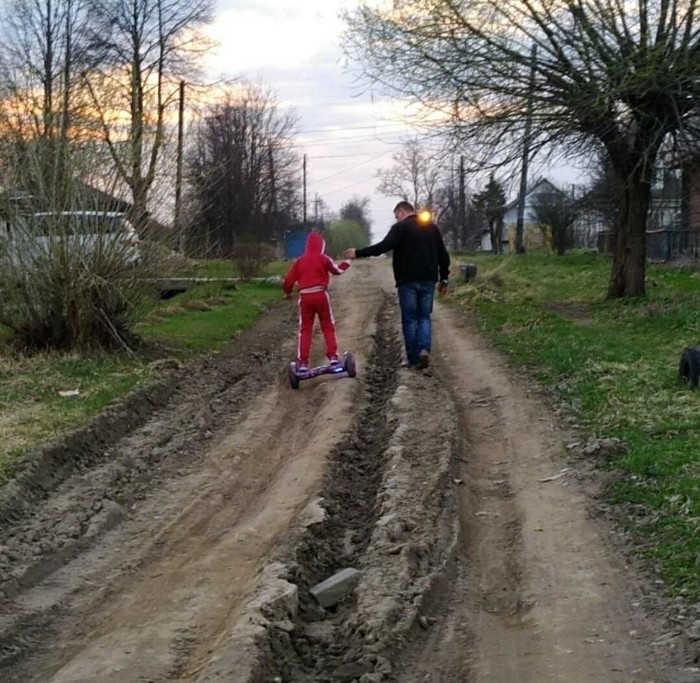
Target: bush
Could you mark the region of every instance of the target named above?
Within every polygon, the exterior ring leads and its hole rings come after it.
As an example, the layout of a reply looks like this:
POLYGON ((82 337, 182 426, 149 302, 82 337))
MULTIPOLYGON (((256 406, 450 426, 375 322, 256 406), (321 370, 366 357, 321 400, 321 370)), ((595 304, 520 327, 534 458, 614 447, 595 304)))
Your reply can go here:
POLYGON ((116 243, 102 244, 98 247, 59 237, 48 248, 5 254, 0 272, 0 323, 10 329, 16 346, 29 349, 52 349, 85 351, 99 347, 108 348, 129 346, 136 338, 131 331, 137 311, 142 310, 144 301, 151 296, 152 286, 148 281, 153 274, 143 262, 136 261, 116 243))
POLYGON ((242 279, 246 280, 263 275, 267 266, 276 258, 276 253, 275 249, 272 245, 248 240, 244 240, 235 246, 231 252, 231 257, 235 271, 242 279))
POLYGON ((324 233, 324 238, 326 242, 326 252, 332 257, 338 259, 343 258, 345 250, 350 247, 362 248, 369 244, 368 236, 359 224, 355 220, 341 220, 333 221, 324 233))
POLYGON ((141 242, 141 250, 143 265, 148 271, 156 273, 160 277, 193 277, 199 274, 200 268, 197 261, 174 251, 165 245, 156 242, 148 241, 141 242))

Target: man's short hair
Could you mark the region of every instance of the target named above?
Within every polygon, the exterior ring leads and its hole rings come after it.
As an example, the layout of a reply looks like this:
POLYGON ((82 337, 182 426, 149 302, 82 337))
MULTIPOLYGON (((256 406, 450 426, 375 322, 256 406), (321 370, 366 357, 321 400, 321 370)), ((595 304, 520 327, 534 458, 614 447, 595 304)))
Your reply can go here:
POLYGON ((412 204, 407 201, 403 200, 398 203, 393 210, 395 214, 399 210, 414 214, 415 210, 412 204))

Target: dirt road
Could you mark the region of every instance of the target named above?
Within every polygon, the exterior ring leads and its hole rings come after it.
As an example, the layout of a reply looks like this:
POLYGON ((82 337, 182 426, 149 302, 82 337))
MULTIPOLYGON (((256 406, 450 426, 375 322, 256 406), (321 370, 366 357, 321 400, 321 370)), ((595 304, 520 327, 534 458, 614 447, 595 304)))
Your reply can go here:
POLYGON ((628 683, 700 681, 687 652, 660 617, 647 613, 648 601, 634 572, 610 543, 606 523, 593 517, 576 465, 565 458, 566 433, 559 430, 553 415, 449 307, 437 306, 433 365, 428 373, 398 369, 401 352, 394 288, 386 259, 358 262, 332 286, 340 345, 355 352, 358 379, 317 378, 293 392, 284 382, 284 365, 294 354, 295 309, 283 304, 273 307, 254 330, 244 333, 217 357, 166 376, 158 387, 134 396, 75 437, 45 450, 0 495, 0 578, 4 597, 0 606, 0 679, 9 682, 321 681, 572 682, 628 683), (350 596, 323 610, 308 590, 342 568, 358 568, 362 578, 350 596))

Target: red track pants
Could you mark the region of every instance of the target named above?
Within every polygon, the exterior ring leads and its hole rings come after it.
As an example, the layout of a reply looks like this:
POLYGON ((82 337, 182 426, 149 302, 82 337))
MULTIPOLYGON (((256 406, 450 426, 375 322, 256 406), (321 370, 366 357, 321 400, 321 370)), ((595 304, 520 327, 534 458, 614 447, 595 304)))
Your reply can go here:
POLYGON ((310 354, 315 316, 318 316, 321 330, 325 338, 326 356, 329 357, 337 354, 337 345, 334 322, 328 291, 300 294, 298 303, 299 307, 299 327, 297 357, 298 362, 308 363, 310 354))

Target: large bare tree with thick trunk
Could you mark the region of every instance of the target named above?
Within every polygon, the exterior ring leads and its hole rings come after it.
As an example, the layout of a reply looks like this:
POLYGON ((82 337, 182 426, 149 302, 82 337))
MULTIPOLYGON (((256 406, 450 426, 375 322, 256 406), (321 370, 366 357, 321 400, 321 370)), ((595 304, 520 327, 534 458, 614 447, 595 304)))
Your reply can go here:
POLYGON ((484 166, 515 163, 522 151, 522 141, 528 132, 532 153, 555 148, 575 157, 603 147, 622 188, 608 291, 609 298, 645 294, 645 227, 649 208, 652 171, 660 149, 667 137, 683 129, 696 107, 700 90, 699 21, 696 0, 635 0, 431 0, 397 0, 382 9, 365 4, 346 15, 345 51, 360 67, 364 76, 390 93, 419 101, 432 110, 443 112, 460 144, 469 146, 470 158, 484 166))

